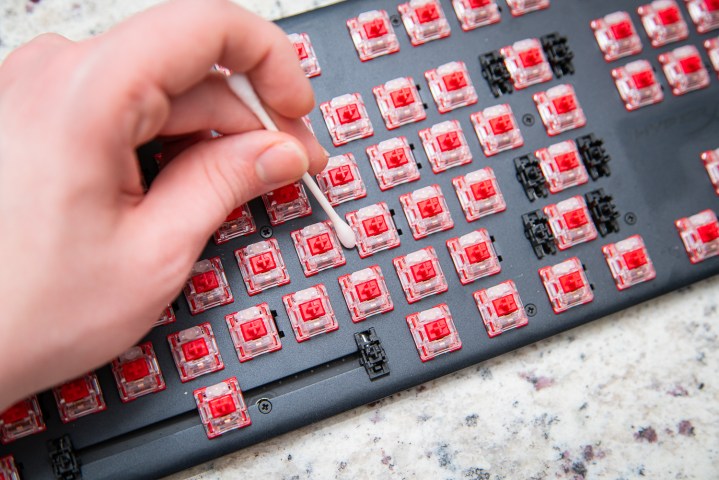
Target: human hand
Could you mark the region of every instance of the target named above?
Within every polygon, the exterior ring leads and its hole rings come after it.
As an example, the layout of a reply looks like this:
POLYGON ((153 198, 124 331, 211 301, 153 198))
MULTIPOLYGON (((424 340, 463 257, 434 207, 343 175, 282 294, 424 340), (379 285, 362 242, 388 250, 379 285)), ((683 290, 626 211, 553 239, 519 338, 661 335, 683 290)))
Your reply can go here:
POLYGON ((142 13, 101 36, 77 44, 57 35, 43 35, 11 54, 0 68, 0 289, 4 298, 0 326, 0 411, 18 399, 98 367, 134 344, 148 331, 165 306, 177 296, 208 238, 234 208, 262 193, 299 179, 305 171, 321 171, 327 156, 299 119, 314 107, 312 88, 299 67, 293 48, 280 28, 225 0, 178 0, 142 13), (247 75, 285 133, 266 132, 230 90, 222 75, 209 73, 215 62, 247 75), (145 195, 134 148, 159 135, 181 140, 173 143, 185 147, 160 173, 145 195), (209 138, 210 129, 224 134, 219 138, 209 138))

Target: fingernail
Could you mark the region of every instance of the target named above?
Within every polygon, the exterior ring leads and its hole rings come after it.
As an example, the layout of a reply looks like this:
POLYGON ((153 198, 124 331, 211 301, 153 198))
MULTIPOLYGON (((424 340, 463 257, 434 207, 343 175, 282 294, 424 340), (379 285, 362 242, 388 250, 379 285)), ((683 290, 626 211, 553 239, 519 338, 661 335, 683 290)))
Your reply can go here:
POLYGON ((309 168, 309 160, 304 150, 294 143, 288 142, 274 145, 260 155, 255 162, 255 166, 256 174, 261 181, 268 184, 275 184, 294 180, 302 176, 309 168))
POLYGON ((330 156, 330 152, 323 148, 324 153, 327 158, 331 157, 330 156))

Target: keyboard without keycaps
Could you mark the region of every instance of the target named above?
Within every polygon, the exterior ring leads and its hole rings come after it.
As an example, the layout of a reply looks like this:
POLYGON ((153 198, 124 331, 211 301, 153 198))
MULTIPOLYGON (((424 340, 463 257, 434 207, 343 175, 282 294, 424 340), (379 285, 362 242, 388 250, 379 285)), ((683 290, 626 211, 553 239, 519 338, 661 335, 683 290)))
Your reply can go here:
MULTIPOLYGON (((0 415, 0 478, 153 478, 183 469, 523 346, 719 273, 719 48, 719 4, 712 0, 603 1, 577 0, 418 0, 403 4, 384 0, 355 0, 280 21, 315 89, 318 105, 305 121, 333 157, 317 179, 321 190, 355 230, 359 248, 344 250, 321 210, 300 183, 275 190, 234 211, 209 242, 180 297, 165 312, 145 339, 106 367, 21 402, 0 415)), ((148 184, 158 172, 158 143, 152 143, 138 150, 148 184)))

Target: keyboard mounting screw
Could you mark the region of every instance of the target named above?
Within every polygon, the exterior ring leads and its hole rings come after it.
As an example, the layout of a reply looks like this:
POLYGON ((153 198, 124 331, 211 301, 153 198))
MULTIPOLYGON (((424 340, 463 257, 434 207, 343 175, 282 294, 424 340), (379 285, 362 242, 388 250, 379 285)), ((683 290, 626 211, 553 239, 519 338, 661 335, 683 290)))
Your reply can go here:
POLYGON ((267 399, 261 399, 257 401, 257 405, 260 412, 260 413, 264 414, 268 414, 271 412, 272 408, 272 403, 267 399))
POLYGON ((264 238, 266 239, 272 237, 273 233, 273 231, 271 227, 267 226, 263 226, 260 230, 260 235, 264 238))

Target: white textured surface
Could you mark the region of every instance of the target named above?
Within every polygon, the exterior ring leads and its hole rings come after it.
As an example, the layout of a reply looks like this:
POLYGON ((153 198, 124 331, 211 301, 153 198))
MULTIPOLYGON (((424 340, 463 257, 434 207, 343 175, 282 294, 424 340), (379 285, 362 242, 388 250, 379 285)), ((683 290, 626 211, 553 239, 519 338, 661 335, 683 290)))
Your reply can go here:
MULTIPOLYGON (((656 478, 689 479, 719 479, 719 277, 477 366, 244 450, 171 477, 172 479, 263 478, 303 479, 416 478, 487 480, 512 479, 656 478)), ((20 0, 0 0, 0 58, 20 43, 43 31, 57 31, 77 40, 100 31, 157 0, 43 0, 36 5, 20 0)), ((272 19, 329 1, 247 1, 239 2, 272 19)))
MULTIPOLYGON (((12 49, 40 34, 49 31, 61 34, 73 40, 80 40, 105 31, 113 25, 135 13, 157 4, 164 3, 162 0, 0 0, 0 60, 6 57, 12 49)), ((318 7, 338 2, 338 0, 233 0, 237 3, 269 19, 275 19, 295 14, 318 7)))

